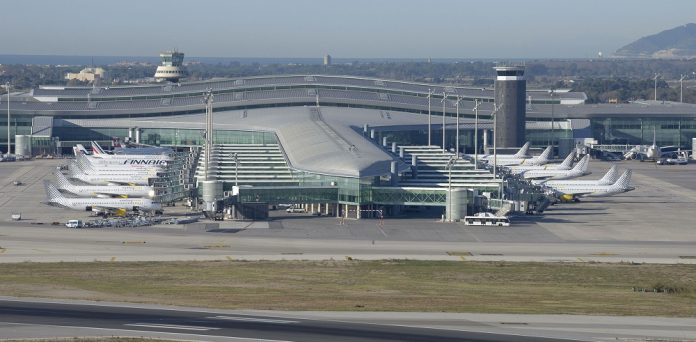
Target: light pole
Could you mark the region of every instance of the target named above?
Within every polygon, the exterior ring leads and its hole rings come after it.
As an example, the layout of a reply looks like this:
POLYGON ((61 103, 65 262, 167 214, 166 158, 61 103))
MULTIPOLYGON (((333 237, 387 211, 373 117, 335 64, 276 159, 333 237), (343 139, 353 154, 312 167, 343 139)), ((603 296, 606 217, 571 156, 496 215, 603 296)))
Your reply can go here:
POLYGON ((555 156, 554 150, 556 149, 554 148, 555 140, 554 113, 555 105, 554 96, 556 95, 556 91, 553 88, 549 90, 549 92, 551 99, 551 136, 549 145, 552 146, 551 155, 552 160, 555 156))
POLYGON ((205 164, 204 168, 205 174, 205 180, 208 181, 210 180, 209 175, 211 159, 213 140, 213 95, 212 90, 210 87, 203 95, 203 101, 205 105, 206 113, 206 121, 205 144, 205 158, 204 160, 205 164))
POLYGON ((443 97, 442 102, 443 106, 442 123, 442 143, 443 153, 447 152, 446 151, 446 120, 445 122, 446 116, 446 106, 447 96, 446 92, 443 91, 443 97))
POLYGON ((452 168, 456 160, 454 156, 451 156, 448 161, 447 165, 448 169, 448 190, 447 201, 448 199, 446 214, 447 220, 448 222, 452 222, 452 217, 451 213, 452 207, 452 191, 451 176, 452 168))
POLYGON ((474 143, 475 151, 474 155, 475 163, 475 168, 477 171, 478 167, 478 109, 480 104, 479 99, 475 99, 475 105, 473 109, 475 113, 475 132, 474 143))
POLYGON ((654 100, 657 101, 657 81, 660 76, 660 74, 656 73, 655 74, 653 78, 654 80, 654 100))
POLYGON ((232 157, 232 158, 235 163, 235 186, 239 187, 238 186, 238 168, 239 164, 238 153, 234 153, 232 157))
POLYGON ((493 111, 491 114, 493 118, 493 139, 494 159, 493 172, 494 180, 498 179, 497 178, 497 141, 496 143, 497 137, 497 113, 501 108, 502 110, 503 105, 502 104, 499 108, 495 103, 494 106, 493 111))
POLYGON ((11 147, 10 116, 10 83, 6 82, 5 86, 7 91, 7 155, 9 156, 11 151, 11 147))
POLYGON ((432 133, 431 126, 431 103, 432 91, 429 87, 428 92, 428 97, 427 95, 428 101, 428 146, 432 146, 431 135, 431 131, 432 133))
POLYGON ((456 106, 456 131, 455 129, 456 135, 455 143, 456 145, 455 149, 456 153, 456 158, 459 158, 459 109, 460 103, 462 99, 461 96, 457 95, 456 106))
POLYGON ((680 102, 683 103, 683 83, 684 79, 688 77, 688 75, 684 74, 682 74, 679 81, 680 81, 680 102))

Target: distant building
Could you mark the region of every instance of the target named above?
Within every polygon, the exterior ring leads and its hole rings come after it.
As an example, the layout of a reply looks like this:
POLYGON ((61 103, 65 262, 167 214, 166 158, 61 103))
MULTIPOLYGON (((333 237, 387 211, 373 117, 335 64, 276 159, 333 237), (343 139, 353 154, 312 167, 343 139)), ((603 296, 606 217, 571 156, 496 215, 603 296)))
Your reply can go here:
POLYGON ((75 80, 85 82, 95 82, 95 80, 103 80, 106 76, 106 71, 102 68, 96 67, 98 68, 87 68, 83 69, 78 73, 67 73, 65 77, 66 80, 75 80))
POLYGON ((183 65, 184 53, 176 51, 168 51, 160 53, 161 63, 157 68, 154 76, 156 81, 165 81, 178 82, 180 78, 185 76, 183 65))
POLYGON ((332 59, 331 55, 327 54, 326 54, 323 59, 323 65, 331 65, 332 63, 332 59))

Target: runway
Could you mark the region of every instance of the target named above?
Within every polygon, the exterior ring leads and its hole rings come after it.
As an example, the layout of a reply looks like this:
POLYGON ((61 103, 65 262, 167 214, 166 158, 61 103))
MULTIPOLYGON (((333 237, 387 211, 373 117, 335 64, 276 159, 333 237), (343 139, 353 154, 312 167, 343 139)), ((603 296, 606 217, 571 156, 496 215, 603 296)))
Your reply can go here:
POLYGON ((162 338, 208 341, 397 341, 505 341, 513 342, 536 341, 564 341, 563 339, 518 335, 488 333, 392 325, 370 324, 331 320, 290 318, 261 315, 224 314, 194 310, 151 308, 12 300, 0 300, 0 334, 4 338, 39 338, 43 336, 61 337, 61 330, 70 331, 66 337, 79 336, 154 336, 162 338))

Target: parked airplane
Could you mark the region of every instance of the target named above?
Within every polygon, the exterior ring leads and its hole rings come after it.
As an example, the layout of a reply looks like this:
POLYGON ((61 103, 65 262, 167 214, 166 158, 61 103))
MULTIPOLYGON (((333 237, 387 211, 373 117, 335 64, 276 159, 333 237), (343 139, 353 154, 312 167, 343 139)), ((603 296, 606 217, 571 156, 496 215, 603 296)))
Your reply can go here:
MULTIPOLYGON (((539 156, 530 158, 512 158, 502 159, 498 158, 497 163, 498 166, 511 166, 524 165, 537 166, 544 165, 548 163, 551 152, 551 146, 548 146, 539 156)), ((493 159, 488 159, 488 161, 491 165, 493 163, 493 159)))
POLYGON ((92 158, 89 156, 79 154, 71 164, 78 167, 86 173, 94 173, 103 172, 116 173, 120 172, 133 173, 144 173, 155 174, 161 172, 167 161, 157 160, 125 159, 120 162, 103 162, 97 158, 92 158))
POLYGON ((631 170, 627 170, 612 184, 606 184, 602 185, 596 184, 559 184, 552 186, 552 187, 562 201, 579 201, 579 197, 606 197, 634 190, 636 188, 630 186, 631 170))
POLYGON ((589 162, 589 155, 585 155, 571 170, 526 170, 520 175, 526 179, 566 179, 578 177, 585 175, 590 174, 587 170, 589 162))
POLYGON ((619 178, 618 169, 617 165, 613 165, 606 173, 601 179, 595 180, 578 180, 574 179, 558 180, 546 180, 540 181, 535 184, 540 184, 549 187, 553 188, 558 185, 559 186, 590 185, 588 186, 601 185, 610 185, 616 182, 619 178))
POLYGON ((92 155, 96 158, 115 160, 136 159, 151 160, 171 161, 174 158, 170 150, 168 153, 160 154, 109 154, 100 147, 97 143, 93 141, 92 144, 92 155))
POLYGON ((99 213, 109 213, 124 214, 129 211, 161 211, 161 205, 147 198, 73 198, 65 197, 55 186, 46 180, 44 184, 47 196, 47 200, 46 204, 75 210, 92 211, 99 213))
POLYGON ((551 164, 551 163, 543 165, 520 165, 508 166, 505 168, 508 168, 512 174, 519 174, 525 171, 530 170, 569 170, 572 168, 575 155, 575 151, 572 151, 563 161, 562 163, 558 164, 559 163, 551 164))
MULTIPOLYGON (((530 146, 530 142, 526 142, 520 149, 517 153, 513 154, 497 154, 496 159, 509 159, 513 158, 522 159, 528 159, 532 157, 528 153, 530 146)), ((493 160, 494 156, 493 154, 484 154, 478 156, 479 160, 493 160)), ((475 155, 469 155, 472 159, 475 155)))
POLYGON ((134 186, 114 185, 77 185, 70 182, 64 174, 57 170, 53 173, 57 181, 57 188, 64 191, 71 193, 78 196, 87 197, 95 196, 96 197, 122 197, 127 198, 136 197, 143 197, 152 198, 155 194, 154 188, 149 186, 133 185, 134 186))
POLYGON ((152 175, 147 173, 139 173, 115 172, 86 173, 77 167, 70 167, 69 172, 69 178, 78 180, 85 183, 95 185, 149 185, 149 178, 155 178, 156 175, 152 175))

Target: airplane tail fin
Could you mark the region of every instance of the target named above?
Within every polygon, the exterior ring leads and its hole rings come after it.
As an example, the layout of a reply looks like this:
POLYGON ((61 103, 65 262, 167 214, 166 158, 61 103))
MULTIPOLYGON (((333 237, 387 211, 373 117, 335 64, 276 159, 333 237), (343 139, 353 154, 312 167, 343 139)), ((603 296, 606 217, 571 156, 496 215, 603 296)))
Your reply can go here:
POLYGON ((73 148, 74 155, 77 157, 79 155, 85 155, 89 154, 85 147, 81 144, 76 144, 73 148))
POLYGON ((94 156, 95 155, 103 155, 107 153, 99 146, 99 145, 96 141, 92 141, 91 143, 94 156))
POLYGON ((578 162, 572 170, 575 171, 582 171, 583 173, 587 172, 587 171, 589 164, 589 155, 586 155, 578 162))
POLYGON ((528 156, 528 151, 530 146, 530 142, 526 142, 514 156, 516 158, 524 158, 528 156))
POLYGON ((575 151, 571 151, 571 152, 564 160, 559 166, 560 169, 568 169, 572 168, 573 162, 575 155, 575 151))
POLYGON ((66 189, 72 185, 64 174, 57 170, 53 173, 56 179, 57 184, 57 188, 62 189, 66 189))
POLYGON ((628 190, 631 188, 630 185, 630 181, 632 173, 633 172, 629 169, 624 172, 618 179, 615 183, 611 185, 612 190, 613 189, 620 190, 628 190))
POLYGON ((548 146, 539 156, 536 160, 536 165, 543 165, 548 163, 549 162, 549 158, 551 154, 552 148, 551 146, 548 146))
POLYGON ((47 197, 47 200, 50 202, 64 197, 59 191, 54 184, 47 180, 44 180, 44 185, 47 197))
POLYGON ((619 175, 617 169, 618 169, 617 165, 613 165, 607 172, 599 181, 599 184, 614 184, 619 177, 619 175))

